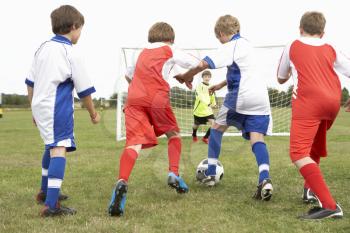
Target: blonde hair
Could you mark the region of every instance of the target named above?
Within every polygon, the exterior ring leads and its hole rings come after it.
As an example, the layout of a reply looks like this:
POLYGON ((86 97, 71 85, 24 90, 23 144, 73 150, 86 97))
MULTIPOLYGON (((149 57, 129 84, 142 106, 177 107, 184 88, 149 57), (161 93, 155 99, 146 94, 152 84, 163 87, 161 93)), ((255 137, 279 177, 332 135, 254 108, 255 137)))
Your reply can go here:
POLYGON ((239 33, 240 29, 240 24, 237 18, 230 15, 226 15, 219 17, 215 25, 215 29, 214 30, 217 37, 221 35, 219 34, 221 33, 225 35, 231 35, 239 33))
POLYGON ((320 35, 325 32, 324 31, 326 20, 324 16, 321 12, 312 11, 304 13, 300 21, 300 28, 304 30, 307 33, 311 35, 320 35))
POLYGON ((168 23, 162 22, 157 22, 149 29, 148 38, 148 42, 152 43, 157 42, 169 42, 174 43, 175 38, 175 34, 173 29, 168 23))

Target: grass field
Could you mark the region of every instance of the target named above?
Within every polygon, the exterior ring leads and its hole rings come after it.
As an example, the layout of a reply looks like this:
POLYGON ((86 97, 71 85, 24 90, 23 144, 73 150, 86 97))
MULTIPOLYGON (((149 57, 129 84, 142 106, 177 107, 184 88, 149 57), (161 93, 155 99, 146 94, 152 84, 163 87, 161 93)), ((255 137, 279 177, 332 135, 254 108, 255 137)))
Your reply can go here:
POLYGON ((190 138, 183 138, 183 151, 181 163, 181 173, 190 186, 190 193, 180 196, 166 186, 167 170, 166 141, 162 138, 158 147, 142 152, 129 181, 129 190, 125 216, 121 218, 112 218, 107 215, 107 208, 117 172, 123 142, 115 143, 115 117, 113 111, 104 112, 102 124, 95 126, 90 124, 87 112, 77 111, 75 117, 77 151, 68 156, 63 192, 71 197, 65 204, 78 210, 78 215, 52 219, 43 219, 39 217, 40 206, 35 203, 34 196, 40 187, 42 143, 37 130, 32 124, 30 111, 6 111, 0 122, 0 233, 25 232, 66 232, 72 233, 87 232, 91 233, 110 232, 261 232, 318 232, 350 232, 350 172, 350 115, 342 112, 329 134, 328 143, 330 156, 321 162, 322 170, 334 196, 342 206, 346 216, 341 220, 329 220, 309 222, 297 220, 296 216, 306 212, 310 206, 304 205, 301 200, 302 179, 290 161, 288 154, 288 137, 270 137, 266 139, 271 155, 271 175, 274 183, 275 193, 272 200, 264 203, 255 201, 251 198, 256 186, 257 168, 248 143, 243 141, 240 137, 224 137, 221 159, 225 169, 225 174, 222 181, 217 187, 209 189, 195 183, 195 169, 200 160, 206 157, 207 148, 203 143, 192 144, 190 138))

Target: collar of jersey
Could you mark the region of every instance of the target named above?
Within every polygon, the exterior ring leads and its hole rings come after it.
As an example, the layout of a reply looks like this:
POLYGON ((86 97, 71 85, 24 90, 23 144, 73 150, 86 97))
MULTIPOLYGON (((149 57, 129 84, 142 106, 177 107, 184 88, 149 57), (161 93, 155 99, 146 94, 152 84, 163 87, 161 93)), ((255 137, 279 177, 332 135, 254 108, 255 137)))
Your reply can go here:
POLYGON ((152 49, 161 47, 166 46, 170 46, 170 45, 163 42, 156 42, 152 43, 148 43, 146 47, 148 49, 152 49))
POLYGON ((72 42, 67 38, 63 36, 59 35, 56 35, 50 40, 55 41, 60 43, 69 44, 67 45, 72 45, 72 42))
POLYGON ((300 37, 299 39, 302 43, 314 46, 321 46, 325 44, 325 42, 322 38, 306 37, 300 37))
POLYGON ((241 38, 240 33, 238 33, 234 35, 233 36, 230 41, 236 40, 240 38, 241 38))

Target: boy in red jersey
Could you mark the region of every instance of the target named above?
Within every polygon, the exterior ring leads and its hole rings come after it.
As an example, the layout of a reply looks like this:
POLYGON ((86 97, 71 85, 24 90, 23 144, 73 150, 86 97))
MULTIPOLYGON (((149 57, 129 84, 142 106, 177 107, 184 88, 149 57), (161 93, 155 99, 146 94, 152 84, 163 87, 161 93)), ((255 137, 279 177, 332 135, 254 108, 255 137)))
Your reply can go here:
POLYGON ((306 202, 319 199, 320 207, 314 207, 306 214, 299 217, 306 219, 341 218, 343 214, 342 210, 333 198, 323 178, 319 167, 320 157, 326 157, 327 153, 326 146, 326 135, 327 131, 332 125, 337 115, 340 108, 341 98, 341 87, 339 79, 335 70, 350 78, 350 61, 333 47, 322 40, 326 21, 322 13, 316 12, 306 12, 302 17, 300 23, 300 38, 287 45, 282 55, 277 74, 278 81, 281 85, 288 80, 292 74, 297 82, 294 86, 292 98, 292 114, 290 138, 290 156, 292 161, 296 166, 305 180, 303 200, 306 202))
POLYGON ((200 60, 173 47, 175 36, 174 29, 168 24, 163 22, 159 22, 150 27, 148 38, 149 45, 140 54, 134 67, 129 67, 125 78, 130 82, 125 109, 126 139, 126 143, 125 148, 120 158, 119 173, 118 180, 114 189, 108 211, 111 216, 120 216, 124 214, 128 179, 141 149, 148 148, 158 145, 157 137, 165 134, 168 139, 168 152, 169 164, 168 185, 173 188, 179 193, 184 193, 188 192, 188 188, 184 180, 180 177, 178 173, 181 150, 181 140, 177 123, 170 104, 169 94, 170 88, 167 81, 170 71, 175 64, 179 65, 184 68, 192 68, 198 65, 200 60))

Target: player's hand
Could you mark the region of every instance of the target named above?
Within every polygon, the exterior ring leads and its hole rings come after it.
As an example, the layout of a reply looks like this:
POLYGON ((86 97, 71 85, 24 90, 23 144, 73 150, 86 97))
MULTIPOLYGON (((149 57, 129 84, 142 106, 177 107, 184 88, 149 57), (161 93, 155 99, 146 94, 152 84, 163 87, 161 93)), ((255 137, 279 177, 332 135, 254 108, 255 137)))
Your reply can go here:
POLYGON ((213 95, 215 91, 222 89, 221 88, 218 84, 216 85, 214 85, 210 87, 209 88, 208 90, 210 95, 213 95))
POLYGON ((180 83, 183 84, 185 81, 183 76, 185 76, 183 74, 179 74, 173 77, 180 83))
POLYGON ((95 114, 91 116, 90 114, 91 120, 91 122, 94 124, 96 124, 100 122, 100 114, 97 112, 95 112, 95 114))
POLYGON ((350 112, 350 97, 346 102, 344 106, 345 107, 345 111, 348 112, 350 112))

